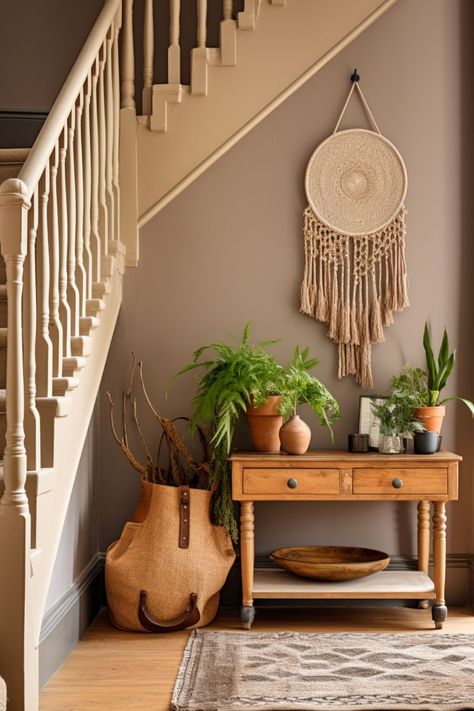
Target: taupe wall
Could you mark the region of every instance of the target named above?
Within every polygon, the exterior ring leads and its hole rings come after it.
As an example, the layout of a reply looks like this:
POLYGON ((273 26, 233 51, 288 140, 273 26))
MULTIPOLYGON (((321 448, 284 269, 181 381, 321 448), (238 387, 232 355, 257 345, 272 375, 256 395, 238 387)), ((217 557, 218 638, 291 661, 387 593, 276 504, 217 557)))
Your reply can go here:
POLYGON ((39 111, 49 111, 103 4, 102 0, 3 0, 0 5, 0 109, 39 111))
MULTIPOLYGON (((239 334, 247 320, 252 320, 254 337, 281 337, 284 341, 273 349, 281 360, 288 358, 295 344, 309 345, 322 362, 316 372, 339 400, 343 415, 335 429, 336 447, 345 447, 348 432, 356 431, 360 388, 350 379, 336 380, 336 351, 325 335, 325 327, 298 313, 298 290, 303 268, 302 213, 305 206, 303 183, 305 166, 313 149, 332 130, 348 89, 348 76, 355 65, 360 71, 364 91, 384 134, 397 145, 405 159, 409 175, 407 252, 411 305, 386 332, 386 343, 373 348, 375 392, 386 393, 390 379, 405 363, 422 364, 421 334, 425 319, 429 319, 437 342, 446 323, 453 343, 458 345, 458 364, 448 392, 473 397, 472 278, 472 202, 470 195, 469 153, 472 143, 468 114, 472 97, 472 52, 467 44, 472 26, 472 2, 455 0, 401 0, 388 13, 212 167, 142 230, 140 267, 127 271, 123 306, 104 376, 101 407, 101 548, 117 536, 135 504, 139 480, 111 440, 103 392, 109 388, 117 399, 126 382, 131 349, 144 361, 149 388, 162 413, 171 416, 188 413, 195 386, 193 375, 180 379, 165 400, 166 382, 199 345, 224 337, 227 332, 239 334)), ((375 545, 394 554, 414 552, 414 509, 408 504, 257 504, 256 549, 262 554, 279 545, 322 543, 375 545)), ((442 444, 463 454, 460 502, 450 506, 449 552, 472 552, 472 422, 462 408, 450 403, 442 444)), ((314 416, 303 408, 301 414, 313 427, 313 448, 331 447, 328 435, 317 423, 314 416)), ((344 125, 365 125, 358 106, 344 125)), ((249 446, 245 425, 235 441, 238 447, 249 446)), ((156 431, 148 427, 148 436, 156 442, 156 431)))

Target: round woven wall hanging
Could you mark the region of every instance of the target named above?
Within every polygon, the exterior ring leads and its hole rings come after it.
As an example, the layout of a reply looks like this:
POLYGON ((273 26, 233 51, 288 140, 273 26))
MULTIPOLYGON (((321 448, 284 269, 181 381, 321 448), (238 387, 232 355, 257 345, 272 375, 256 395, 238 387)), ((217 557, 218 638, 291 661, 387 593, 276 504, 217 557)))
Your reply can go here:
POLYGON ((338 377, 353 374, 357 382, 367 389, 373 386, 371 367, 371 345, 384 341, 383 328, 393 323, 393 313, 408 307, 405 254, 405 212, 404 203, 407 187, 406 169, 400 154, 390 141, 381 134, 356 79, 353 84, 333 133, 315 149, 308 164, 305 183, 308 206, 304 213, 305 271, 301 289, 301 311, 328 325, 328 337, 339 345, 338 377), (354 129, 337 131, 353 92, 357 91, 374 129, 354 129))

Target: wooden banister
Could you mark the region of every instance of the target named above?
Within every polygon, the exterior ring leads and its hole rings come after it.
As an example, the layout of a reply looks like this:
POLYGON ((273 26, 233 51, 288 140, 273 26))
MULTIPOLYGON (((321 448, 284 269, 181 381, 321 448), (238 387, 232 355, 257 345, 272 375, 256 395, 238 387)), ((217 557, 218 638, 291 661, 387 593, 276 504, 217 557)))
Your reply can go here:
POLYGON ((71 108, 75 103, 81 89, 86 81, 88 73, 95 60, 106 35, 120 6, 121 0, 106 0, 105 4, 96 21, 61 90, 18 176, 26 186, 27 196, 30 198, 45 168, 49 158, 68 118, 71 108))

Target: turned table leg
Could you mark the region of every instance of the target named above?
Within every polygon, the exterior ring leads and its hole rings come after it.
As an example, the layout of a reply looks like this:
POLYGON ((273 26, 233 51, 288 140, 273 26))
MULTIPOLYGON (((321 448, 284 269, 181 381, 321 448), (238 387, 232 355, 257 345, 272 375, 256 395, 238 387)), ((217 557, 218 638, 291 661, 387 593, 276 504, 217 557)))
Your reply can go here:
POLYGON ((446 566, 446 505, 444 501, 434 501, 433 528, 434 580, 436 596, 432 611, 432 618, 437 629, 441 629, 445 620, 447 619, 447 608, 445 604, 445 588, 446 566))
POLYGON ((255 609, 253 605, 254 560, 254 506, 253 502, 246 502, 241 502, 240 517, 240 533, 241 539, 240 543, 241 561, 242 587, 242 601, 241 616, 242 626, 246 629, 250 629, 255 617, 255 609))
MULTIPOLYGON (((418 570, 428 574, 429 566, 430 535, 430 502, 426 501, 418 501, 418 508, 418 570)), ((418 604, 419 607, 425 609, 429 606, 429 600, 420 600, 418 604)))

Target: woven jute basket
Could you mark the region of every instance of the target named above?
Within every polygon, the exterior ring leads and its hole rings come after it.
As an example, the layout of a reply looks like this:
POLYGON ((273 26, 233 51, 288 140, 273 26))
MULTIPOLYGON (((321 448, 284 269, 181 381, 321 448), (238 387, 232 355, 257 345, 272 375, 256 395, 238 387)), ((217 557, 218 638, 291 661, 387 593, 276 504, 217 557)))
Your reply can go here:
POLYGON ((120 538, 109 547, 106 555, 105 576, 108 605, 112 621, 118 627, 129 630, 159 632, 207 625, 214 618, 219 604, 219 594, 235 558, 235 554, 230 537, 222 527, 214 526, 210 519, 211 492, 206 490, 160 485, 142 481, 142 493, 132 521, 126 524, 120 538))

